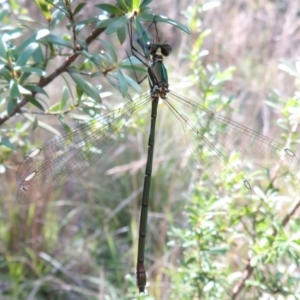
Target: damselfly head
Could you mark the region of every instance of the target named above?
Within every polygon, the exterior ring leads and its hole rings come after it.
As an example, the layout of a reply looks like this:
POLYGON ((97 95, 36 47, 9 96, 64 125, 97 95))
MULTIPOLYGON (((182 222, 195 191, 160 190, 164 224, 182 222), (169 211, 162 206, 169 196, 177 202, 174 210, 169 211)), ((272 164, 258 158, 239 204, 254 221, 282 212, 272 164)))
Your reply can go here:
POLYGON ((145 48, 147 54, 150 55, 160 54, 164 56, 168 56, 170 55, 172 51, 172 47, 168 44, 158 44, 148 41, 145 48), (159 52, 158 54, 157 51, 159 52), (161 50, 159 51, 157 50, 161 50))

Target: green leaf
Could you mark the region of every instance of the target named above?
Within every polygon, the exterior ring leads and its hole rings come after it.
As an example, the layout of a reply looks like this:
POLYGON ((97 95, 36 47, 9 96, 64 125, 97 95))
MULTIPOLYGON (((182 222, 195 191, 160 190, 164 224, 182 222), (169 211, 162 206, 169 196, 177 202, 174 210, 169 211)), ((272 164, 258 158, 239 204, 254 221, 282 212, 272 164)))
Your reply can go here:
POLYGON ((117 76, 120 88, 120 91, 123 97, 125 97, 127 95, 128 87, 127 82, 124 76, 120 70, 118 68, 117 72, 117 76))
POLYGON ((178 28, 187 33, 190 34, 190 31, 188 27, 180 23, 163 15, 155 15, 143 13, 139 15, 138 14, 138 19, 145 22, 153 22, 154 20, 154 16, 156 22, 160 22, 167 23, 178 28))
POLYGON ((133 10, 133 1, 131 0, 125 0, 125 3, 129 9, 129 10, 133 10))
POLYGON ((2 77, 8 82, 12 79, 11 72, 5 67, 7 66, 2 65, 2 67, 0 67, 0 77, 2 77))
POLYGON ((42 88, 36 85, 24 85, 24 89, 25 88, 28 90, 33 92, 42 94, 48 97, 49 99, 47 92, 42 88))
POLYGON ((7 112, 8 116, 10 116, 14 110, 17 104, 17 100, 13 98, 9 97, 8 98, 7 112))
POLYGON ((100 96, 98 92, 91 84, 75 73, 69 72, 70 75, 78 87, 87 95, 94 99, 98 102, 101 102, 101 100, 100 96))
POLYGON ((140 4, 140 0, 133 0, 132 3, 132 10, 134 10, 134 11, 139 9, 140 4))
POLYGON ((109 35, 117 31, 122 27, 125 27, 129 20, 127 16, 124 16, 120 17, 114 22, 106 28, 105 32, 108 36, 109 35))
POLYGON ((124 0, 117 0, 118 5, 126 12, 128 12, 128 9, 126 4, 124 0))
POLYGON ((106 77, 106 78, 109 82, 116 90, 120 91, 120 87, 119 86, 115 81, 116 77, 111 74, 108 74, 106 77))
POLYGON ((143 92, 142 91, 141 86, 134 80, 128 76, 124 74, 123 74, 125 78, 128 83, 129 84, 139 93, 143 92))
POLYGON ((33 130, 37 129, 38 125, 39 125, 38 120, 36 115, 35 114, 34 120, 32 126, 32 130, 33 130))
POLYGON ((20 94, 25 95, 31 95, 31 91, 28 90, 22 86, 23 85, 18 84, 18 89, 20 93, 20 94))
POLYGON ((138 37, 140 40, 142 44, 142 45, 146 45, 147 42, 152 40, 152 37, 148 31, 145 31, 145 29, 141 23, 139 19, 136 19, 135 25, 136 23, 136 29, 138 37))
POLYGON ((48 112, 55 113, 59 113, 61 112, 60 108, 61 106, 61 102, 58 102, 50 106, 50 109, 49 107, 48 112))
POLYGON ((48 35, 49 33, 50 35, 50 30, 46 28, 44 28, 40 29, 39 31, 37 31, 35 39, 36 40, 40 39, 48 35))
POLYGON ((102 21, 98 24, 97 28, 106 28, 116 21, 117 19, 118 21, 119 17, 116 17, 112 18, 106 19, 102 21))
POLYGON ((149 4, 153 1, 151 0, 143 0, 140 6, 140 8, 145 8, 145 7, 149 5, 147 4, 149 4))
POLYGON ((64 85, 63 89, 62 98, 60 104, 60 110, 62 111, 65 107, 67 103, 69 96, 69 92, 68 90, 64 85))
POLYGON ((26 66, 19 66, 15 67, 15 70, 17 71, 19 70, 24 73, 36 74, 41 76, 45 76, 46 74, 46 72, 44 70, 37 68, 26 66))
POLYGON ((59 37, 55 35, 50 33, 48 35, 41 38, 38 38, 37 36, 37 41, 42 42, 51 43, 57 45, 63 46, 68 48, 73 49, 73 46, 67 41, 62 38, 59 37))
POLYGON ((41 10, 45 17, 48 21, 51 20, 51 12, 50 12, 47 4, 46 1, 42 0, 34 0, 34 1, 41 10))
POLYGON ((99 8, 102 10, 114 15, 119 16, 124 14, 124 10, 123 12, 119 7, 114 6, 110 4, 100 4, 95 6, 99 8))
POLYGON ((13 80, 11 80, 9 86, 10 91, 10 95, 12 99, 16 99, 20 97, 20 92, 18 88, 18 84, 13 80))
POLYGON ((64 118, 61 114, 60 116, 59 114, 58 119, 66 132, 70 132, 72 131, 68 124, 66 123, 64 118))
POLYGON ((122 27, 117 31, 117 35, 121 45, 123 44, 126 38, 127 32, 126 27, 122 27))
POLYGON ((117 64, 118 63, 118 59, 117 54, 113 46, 107 41, 100 39, 98 40, 100 40, 102 44, 104 44, 107 49, 108 49, 110 54, 113 61, 113 63, 117 64))
POLYGON ((28 95, 24 95, 25 99, 32 104, 41 110, 44 111, 44 109, 42 105, 33 97, 28 95))
POLYGON ((87 3, 79 3, 75 9, 73 13, 74 16, 80 12, 85 6, 87 3))
POLYGON ((6 61, 7 46, 5 41, 4 40, 4 39, 3 35, 0 35, 0 56, 2 56, 6 61))
POLYGON ((45 63, 45 61, 44 54, 40 45, 39 46, 32 56, 35 63, 42 63, 43 66, 45 63))
MULTIPOLYGON (((51 22, 48 27, 53 29, 53 28, 57 27, 57 25, 61 23, 61 22, 66 16, 69 20, 70 19, 68 11, 66 9, 62 9, 60 6, 60 11, 56 11, 52 16, 52 18, 51 22)), ((67 27, 68 29, 68 24, 67 27)))
POLYGON ((29 44, 20 55, 16 63, 17 66, 21 66, 25 65, 28 60, 33 54, 39 46, 38 43, 34 43, 36 42, 29 44))
MULTIPOLYGON (((24 49, 29 45, 35 42, 36 42, 37 33, 34 33, 34 34, 21 43, 14 51, 14 53, 19 54, 21 53, 23 49, 24 49)), ((49 32, 49 30, 45 30, 47 31, 48 34, 49 32)))
POLYGON ((15 150, 15 146, 11 143, 9 139, 5 137, 0 137, 0 145, 4 146, 12 150, 15 150))

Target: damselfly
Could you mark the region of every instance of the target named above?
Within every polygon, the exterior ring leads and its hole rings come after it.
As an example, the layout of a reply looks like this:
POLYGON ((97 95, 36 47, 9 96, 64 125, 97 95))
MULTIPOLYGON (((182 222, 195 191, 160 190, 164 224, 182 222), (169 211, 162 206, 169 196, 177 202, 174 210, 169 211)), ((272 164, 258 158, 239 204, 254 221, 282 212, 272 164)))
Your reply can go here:
MULTIPOLYGON (((217 179, 222 165, 222 171, 234 175, 233 182, 241 185, 246 194, 251 194, 251 185, 236 168, 229 163, 228 158, 217 145, 221 145, 229 151, 237 151, 244 158, 260 166, 271 169, 276 163, 281 162, 285 167, 294 173, 298 171, 298 159, 292 150, 288 149, 276 142, 250 129, 220 115, 214 113, 197 103, 184 97, 178 95, 169 88, 167 71, 163 62, 163 58, 171 53, 172 49, 170 45, 149 40, 145 41, 142 36, 137 41, 141 48, 142 53, 134 47, 132 39, 132 25, 129 31, 132 52, 148 69, 150 92, 139 97, 137 101, 128 102, 121 108, 100 116, 91 121, 79 126, 72 131, 50 140, 42 146, 32 151, 25 159, 19 168, 17 174, 18 189, 17 198, 20 203, 28 203, 43 197, 79 176, 98 160, 118 138, 122 129, 134 113, 150 102, 152 106, 150 132, 148 147, 148 154, 145 175, 141 209, 137 266, 137 282, 140 292, 143 292, 147 281, 144 265, 144 256, 150 186, 155 138, 155 129, 158 103, 160 97, 181 123, 195 159, 199 162, 201 154, 205 149, 209 150, 208 162, 202 170, 214 184, 217 179), (196 117, 197 122, 193 123, 185 114, 175 106, 180 103, 191 109, 191 113, 196 117), (211 132, 211 136, 207 135, 211 132)), ((218 186, 219 195, 223 194, 222 187, 218 186)))

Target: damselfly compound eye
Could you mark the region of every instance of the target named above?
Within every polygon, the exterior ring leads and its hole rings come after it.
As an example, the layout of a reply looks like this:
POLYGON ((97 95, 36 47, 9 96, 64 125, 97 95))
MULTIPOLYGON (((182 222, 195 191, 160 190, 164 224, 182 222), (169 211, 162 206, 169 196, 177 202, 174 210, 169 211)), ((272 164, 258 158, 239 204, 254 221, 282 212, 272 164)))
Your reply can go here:
POLYGON ((161 52, 163 56, 167 56, 171 54, 172 50, 172 47, 168 44, 163 44, 165 45, 161 46, 161 52))
POLYGON ((151 42, 147 42, 146 44, 146 48, 150 53, 150 51, 152 47, 152 43, 151 42))

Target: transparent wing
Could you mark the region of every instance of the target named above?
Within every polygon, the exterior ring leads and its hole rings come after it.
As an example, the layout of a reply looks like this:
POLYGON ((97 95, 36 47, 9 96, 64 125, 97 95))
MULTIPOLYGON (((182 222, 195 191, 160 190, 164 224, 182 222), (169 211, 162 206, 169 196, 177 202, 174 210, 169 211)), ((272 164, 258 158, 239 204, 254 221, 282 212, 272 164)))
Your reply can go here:
POLYGON ((244 189, 251 193, 251 187, 248 181, 244 177, 228 160, 228 152, 235 151, 239 153, 242 159, 244 158, 252 163, 267 169, 272 169, 276 164, 280 163, 282 172, 290 171, 295 174, 299 169, 299 161, 294 152, 269 138, 258 133, 229 119, 214 113, 193 101, 178 95, 171 91, 167 100, 168 106, 181 122, 186 134, 187 139, 192 151, 194 157, 200 165, 202 170, 209 178, 212 183, 216 185, 217 179, 223 174, 230 174, 232 182, 242 184, 244 189), (176 108, 174 100, 188 106, 196 116, 197 124, 192 123, 185 115, 176 108), (201 163, 202 156, 207 155, 206 159, 207 163, 202 168, 201 163))
POLYGON ((127 122, 133 113, 138 110, 151 100, 149 94, 140 97, 138 101, 133 102, 129 102, 121 108, 110 112, 79 126, 72 131, 61 136, 57 136, 50 140, 41 147, 36 149, 29 153, 17 171, 17 181, 19 186, 17 196, 19 203, 28 203, 43 197, 74 179, 81 174, 101 157, 118 137, 122 128, 127 122))

